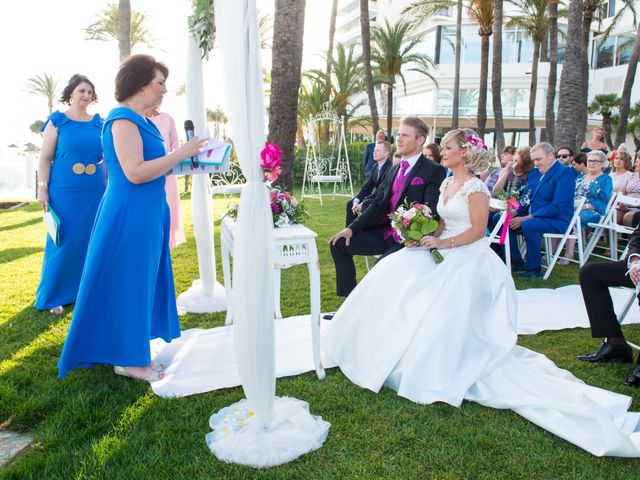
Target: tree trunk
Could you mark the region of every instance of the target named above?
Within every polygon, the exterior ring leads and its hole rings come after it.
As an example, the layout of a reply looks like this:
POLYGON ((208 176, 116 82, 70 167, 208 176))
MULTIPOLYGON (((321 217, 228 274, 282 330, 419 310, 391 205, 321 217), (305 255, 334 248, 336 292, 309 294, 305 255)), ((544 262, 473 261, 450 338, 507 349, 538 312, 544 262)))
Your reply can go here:
POLYGON ((631 97, 631 92, 635 79, 638 63, 640 60, 640 27, 639 25, 633 47, 629 65, 628 66, 624 84, 621 96, 621 100, 619 110, 619 117, 615 140, 615 145, 616 147, 625 142, 627 131, 626 133, 627 128, 631 97))
MULTIPOLYGON (((326 81, 324 94, 327 102, 331 97, 332 84, 331 82, 332 60, 335 32, 336 28, 337 8, 338 0, 333 0, 330 22, 329 33, 329 43, 327 51, 327 56, 325 74, 326 81)), ((323 134, 323 139, 325 143, 329 142, 329 133, 330 128, 328 124, 325 127, 323 134)))
POLYGON ((120 63, 131 54, 131 6, 129 0, 119 0, 118 9, 118 33, 119 47, 120 63))
POLYGON ((296 137, 298 96, 301 77, 301 71, 304 31, 304 21, 306 0, 275 0, 274 29, 272 53, 271 88, 271 97, 269 109, 269 117, 268 140, 279 146, 282 151, 282 172, 277 182, 287 189, 293 189, 293 174, 294 148, 296 137))
MULTIPOLYGON (((365 80, 365 86, 367 93, 370 108, 372 128, 374 137, 379 128, 379 117, 376 102, 371 63, 370 29, 370 25, 368 5, 368 0, 360 0, 360 18, 362 42, 362 51, 365 80)), ((390 138, 392 132, 387 132, 390 138)))
POLYGON ((458 128, 459 122, 459 101, 460 79, 461 49, 461 35, 462 13, 462 0, 458 0, 457 5, 456 32, 455 63, 455 70, 453 92, 453 98, 452 115, 451 128, 454 129, 458 128))
POLYGON ((574 0, 570 3, 569 12, 567 42, 563 68, 560 80, 559 105, 555 131, 555 144, 571 147, 575 145, 577 125, 575 116, 581 100, 581 45, 580 38, 583 4, 583 0, 574 0))
POLYGON ((583 15, 581 31, 581 90, 581 96, 578 110, 577 111, 577 130, 575 144, 579 146, 585 141, 586 135, 588 115, 589 62, 589 50, 590 28, 592 22, 594 11, 592 5, 594 1, 590 1, 585 6, 583 15))
POLYGON ((391 139, 391 134, 393 126, 393 85, 387 85, 387 134, 391 139))
POLYGON ((537 82, 539 61, 541 46, 540 42, 534 42, 533 61, 532 63, 531 80, 529 102, 529 146, 532 146, 536 144, 535 111, 537 92, 537 82))
POLYGON ((555 141, 555 101, 557 78, 558 42, 557 13, 558 9, 558 0, 549 0, 549 73, 547 86, 546 103, 546 112, 545 117, 547 141, 553 145, 555 141))
POLYGON ((477 120, 478 128, 477 132, 480 138, 484 139, 487 119, 487 101, 488 79, 489 39, 489 35, 481 35, 481 63, 480 78, 479 93, 477 115, 477 120))
POLYGON ((602 125, 604 129, 604 138, 606 143, 609 147, 610 150, 614 150, 614 148, 611 136, 612 130, 612 126, 611 117, 610 113, 608 114, 602 114, 602 125))
POLYGON ((492 71, 492 98, 494 114, 496 151, 499 155, 505 145, 503 116, 501 98, 501 93, 502 79, 501 75, 502 61, 502 34, 503 12, 503 0, 496 0, 494 5, 493 28, 493 48, 492 71))

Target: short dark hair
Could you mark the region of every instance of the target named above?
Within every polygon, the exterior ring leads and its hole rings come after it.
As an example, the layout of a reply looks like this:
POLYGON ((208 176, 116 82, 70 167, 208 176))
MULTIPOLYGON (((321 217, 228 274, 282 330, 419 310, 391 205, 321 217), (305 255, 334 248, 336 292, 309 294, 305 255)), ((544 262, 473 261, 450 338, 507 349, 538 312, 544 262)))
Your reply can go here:
POLYGON ((424 121, 417 117, 406 116, 408 117, 402 117, 400 121, 400 125, 406 125, 412 127, 417 130, 417 135, 422 137, 427 138, 429 130, 428 127, 424 121))
POLYGON ((122 63, 117 74, 115 82, 115 98, 118 102, 122 102, 129 98, 152 81, 158 70, 167 78, 169 73, 168 68, 162 63, 155 60, 151 55, 137 54, 129 57, 122 63))
POLYGON ((558 155, 560 150, 567 150, 572 158, 574 155, 574 151, 569 147, 563 146, 561 146, 556 149, 556 156, 558 155))
POLYGON ((586 164, 587 160, 587 155, 584 153, 580 152, 574 156, 573 161, 574 163, 583 165, 586 164))
POLYGON ((93 91, 92 100, 94 103, 98 99, 95 87, 93 83, 85 76, 80 74, 75 74, 69 79, 68 83, 64 89, 60 98, 60 102, 69 106, 72 93, 79 84, 84 83, 88 83, 91 87, 93 91))

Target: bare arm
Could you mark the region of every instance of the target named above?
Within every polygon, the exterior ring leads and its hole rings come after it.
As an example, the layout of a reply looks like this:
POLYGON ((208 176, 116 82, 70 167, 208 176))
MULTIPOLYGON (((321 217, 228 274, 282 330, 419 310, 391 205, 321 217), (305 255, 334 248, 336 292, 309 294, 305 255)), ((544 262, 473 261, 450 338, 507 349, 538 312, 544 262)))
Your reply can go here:
POLYGON ((41 204, 44 212, 48 211, 49 202, 48 185, 50 178, 51 165, 54 155, 57 143, 58 135, 58 129, 49 121, 44 131, 43 145, 42 146, 38 169, 38 200, 41 204))
POLYGON ((478 192, 469 194, 469 207, 471 227, 457 235, 448 238, 442 239, 432 236, 424 236, 419 244, 427 248, 447 248, 463 246, 474 242, 484 237, 486 233, 486 229, 489 210, 489 203, 487 195, 481 192, 478 192))
POLYGON ((195 137, 184 144, 173 152, 153 160, 145 161, 143 157, 143 143, 137 127, 133 122, 123 119, 113 121, 112 130, 115 151, 124 173, 127 179, 134 184, 142 184, 156 179, 164 175, 179 162, 184 159, 198 154, 200 149, 207 143, 208 139, 202 139, 195 137))
POLYGON ((500 173, 496 182, 493 187, 492 192, 495 195, 503 191, 506 181, 509 175, 511 169, 509 164, 508 166, 502 169, 500 173))

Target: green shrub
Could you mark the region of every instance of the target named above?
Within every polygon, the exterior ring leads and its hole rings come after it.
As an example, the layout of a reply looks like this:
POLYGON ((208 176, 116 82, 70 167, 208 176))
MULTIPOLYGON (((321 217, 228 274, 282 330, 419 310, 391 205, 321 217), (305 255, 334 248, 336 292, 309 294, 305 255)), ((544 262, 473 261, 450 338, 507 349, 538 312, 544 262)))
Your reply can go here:
MULTIPOLYGON (((354 189, 357 190, 364 181, 363 155, 368 142, 354 142, 347 145, 347 151, 354 189)), ((297 188, 301 188, 303 181, 304 170, 306 154, 306 149, 301 149, 296 146, 295 151, 295 157, 293 169, 294 185, 297 188)), ((331 156, 332 146, 322 146, 320 155, 331 156)), ((337 148, 334 154, 334 168, 337 155, 337 148)))

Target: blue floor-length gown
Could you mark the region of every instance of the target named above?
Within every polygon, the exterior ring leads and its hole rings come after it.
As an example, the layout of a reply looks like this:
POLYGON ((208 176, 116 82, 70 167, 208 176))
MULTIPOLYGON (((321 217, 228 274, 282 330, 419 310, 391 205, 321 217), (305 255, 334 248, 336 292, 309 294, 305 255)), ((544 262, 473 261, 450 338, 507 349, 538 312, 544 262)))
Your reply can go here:
POLYGON ((111 130, 114 120, 127 119, 137 126, 143 142, 143 155, 145 162, 165 155, 164 141, 155 125, 128 108, 118 107, 111 111, 105 122, 102 141, 109 178, 108 186, 98 212, 90 242, 75 309, 66 341, 58 365, 59 377, 65 377, 68 371, 80 367, 90 367, 97 364, 125 366, 147 366, 150 362, 150 339, 159 337, 168 342, 180 336, 169 246, 170 220, 163 177, 141 184, 133 184, 125 176, 115 152, 111 130))
POLYGON ((103 121, 97 113, 90 121, 76 121, 71 119, 62 112, 56 111, 48 119, 57 129, 58 137, 49 179, 49 207, 60 217, 60 245, 56 246, 47 234, 41 277, 36 293, 35 308, 44 310, 75 302, 80 282, 90 236, 98 206, 105 190, 106 182, 106 172, 102 158, 102 149, 100 135, 103 121), (84 167, 94 165, 89 170, 93 174, 74 172, 73 166, 79 163, 84 167))

